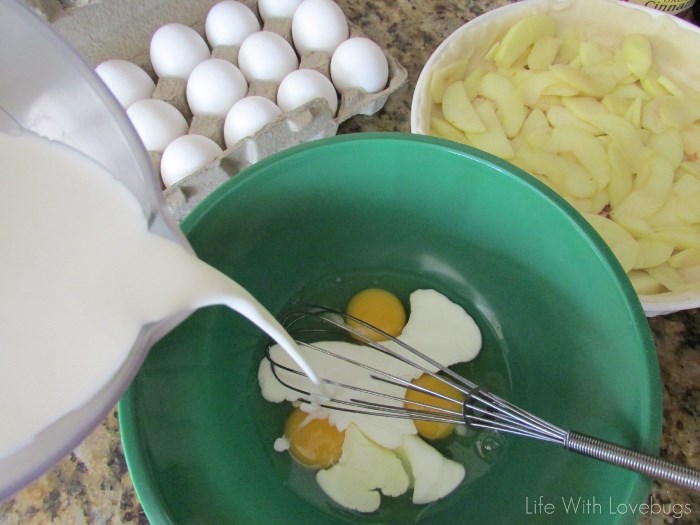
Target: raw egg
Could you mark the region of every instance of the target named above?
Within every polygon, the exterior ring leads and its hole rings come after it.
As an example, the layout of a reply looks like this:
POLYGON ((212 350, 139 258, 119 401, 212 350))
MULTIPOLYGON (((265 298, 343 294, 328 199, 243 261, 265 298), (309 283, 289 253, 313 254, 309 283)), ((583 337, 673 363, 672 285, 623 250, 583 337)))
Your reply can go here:
POLYGON ((238 101, 230 110, 225 118, 224 127, 224 138, 226 146, 230 147, 240 140, 254 134, 265 126, 278 118, 282 113, 278 106, 273 102, 266 98, 261 96, 248 96, 238 101))
MULTIPOLYGON (((439 408, 454 411, 461 411, 465 397, 463 393, 451 385, 442 381, 431 374, 423 374, 411 383, 415 385, 456 400, 458 404, 445 399, 433 396, 417 390, 407 389, 405 406, 409 409, 431 411, 439 415, 439 408), (425 404, 436 408, 435 410, 415 403, 425 404)), ((455 428, 454 424, 436 421, 414 420, 417 431, 424 438, 430 440, 441 439, 450 435, 455 428)))
POLYGON ((337 47, 331 59, 330 67, 331 79, 336 87, 340 91, 353 88, 368 93, 377 93, 386 87, 389 76, 389 70, 387 58, 381 48, 371 40, 364 37, 354 37, 345 41, 337 47))
POLYGON ((314 468, 327 468, 338 462, 342 452, 345 433, 340 431, 334 426, 330 424, 327 418, 314 416, 296 407, 291 413, 285 424, 284 434, 289 443, 289 452, 296 460, 306 466, 314 468))
POLYGON ((160 166, 162 179, 166 188, 181 180, 212 162, 222 151, 221 147, 212 140, 205 136, 196 134, 186 134, 175 139, 166 147, 163 153, 160 166))
POLYGON ((279 83, 288 74, 298 68, 299 63, 297 55, 291 45, 280 35, 271 31, 259 31, 248 36, 241 45, 238 58, 238 66, 248 81, 270 81, 279 83))
POLYGON ((186 91, 187 101, 193 115, 199 116, 210 115, 224 118, 232 106, 246 95, 248 89, 248 85, 244 76, 236 65, 226 60, 211 58, 200 63, 193 70, 187 82, 186 91))
POLYGON ((345 16, 340 7, 332 0, 305 0, 297 7, 292 20, 292 36, 295 48, 301 53, 316 52, 333 53, 337 46, 349 37, 349 27, 345 16))
POLYGON ((326 100, 331 110, 332 116, 335 116, 338 108, 338 95, 332 83, 326 76, 319 72, 311 69, 299 69, 288 74, 281 82, 277 94, 277 104, 283 112, 288 112, 301 106, 317 98, 322 98, 326 100))
POLYGON ((114 59, 101 62, 94 70, 125 109, 132 105, 135 101, 151 98, 155 89, 155 84, 151 77, 144 70, 134 63, 125 60, 114 59))
POLYGON ((244 4, 234 0, 223 0, 212 7, 207 15, 205 23, 205 33, 209 44, 213 47, 224 45, 233 46, 240 46, 247 36, 261 29, 259 22, 253 11, 244 4))
MULTIPOLYGON (((398 337, 406 324, 406 314, 403 305, 395 295, 385 290, 377 288, 370 288, 360 292, 351 298, 346 308, 347 314, 357 318, 385 332, 391 336, 398 337)), ((349 319, 348 324, 365 336, 374 341, 379 341, 387 339, 380 334, 365 327, 360 323, 349 319)))
MULTIPOLYGON (((398 496, 412 487, 412 501, 417 504, 431 503, 450 494, 465 478, 465 468, 460 462, 447 458, 417 433, 416 424, 410 419, 375 416, 348 411, 318 408, 305 417, 326 419, 330 425, 345 432, 341 455, 337 463, 316 473, 316 479, 323 492, 341 506, 363 512, 373 512, 379 508, 381 496, 398 496)), ((381 398, 381 402, 402 408, 411 401, 402 384, 377 381, 367 367, 353 365, 351 361, 384 371, 408 381, 423 382, 419 378, 422 372, 365 344, 333 340, 316 342, 314 346, 325 350, 321 352, 301 346, 300 352, 314 370, 332 384, 349 384, 359 388, 350 392, 340 388, 331 395, 335 399, 346 400, 350 398, 376 403, 381 398), (330 355, 347 356, 347 361, 330 355), (379 392, 379 399, 368 392, 379 392)), ((447 366, 473 359, 481 348, 481 335, 477 325, 462 307, 436 291, 414 290, 409 296, 410 314, 398 336, 399 340, 427 353, 436 361, 447 366)), ((275 375, 266 357, 260 363, 258 377, 263 397, 270 402, 295 401, 301 398, 299 392, 320 393, 307 378, 278 368, 275 375)), ((367 300, 368 310, 385 301, 388 306, 379 310, 393 310, 399 300, 387 290, 367 289, 356 296, 360 306, 367 300)), ((296 365, 278 344, 269 348, 271 358, 282 366, 296 369, 296 365)), ((410 359, 406 349, 397 342, 389 340, 380 343, 389 350, 410 359)), ((275 442, 275 450, 290 449, 289 439, 286 435, 282 443, 275 442)), ((381 319, 367 319, 375 324, 383 324, 381 319)), ((440 434, 434 430, 425 433, 431 437, 440 434)))
POLYGON ((188 124, 184 117, 177 108, 160 99, 149 98, 135 102, 127 110, 127 115, 134 126, 146 149, 151 152, 162 152, 172 141, 188 132, 188 124))
POLYGON ((192 28, 180 23, 169 23, 159 28, 152 37, 150 44, 150 59, 157 76, 163 78, 187 78, 196 65, 210 57, 210 51, 203 37, 192 28))
POLYGON ((258 9, 263 20, 264 21, 275 18, 291 18, 302 0, 258 0, 258 9))

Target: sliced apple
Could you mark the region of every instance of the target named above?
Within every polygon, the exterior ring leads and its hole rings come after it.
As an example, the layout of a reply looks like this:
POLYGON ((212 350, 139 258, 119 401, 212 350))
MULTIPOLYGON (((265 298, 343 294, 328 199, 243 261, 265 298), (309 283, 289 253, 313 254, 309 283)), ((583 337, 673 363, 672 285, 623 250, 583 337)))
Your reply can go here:
POLYGON ((468 97, 462 81, 456 81, 446 87, 442 101, 442 109, 445 119, 451 124, 457 128, 465 132, 477 133, 486 131, 486 127, 477 113, 468 97))
POLYGON ((624 37, 622 45, 623 52, 623 56, 625 63, 631 72, 640 79, 646 77, 652 64, 652 53, 650 41, 644 35, 638 34, 629 34, 624 37))
POLYGON ((544 15, 532 15, 516 22, 505 34, 494 53, 493 60, 497 66, 504 68, 511 67, 518 58, 540 38, 546 35, 550 36, 554 36, 557 28, 557 24, 554 18, 544 15))

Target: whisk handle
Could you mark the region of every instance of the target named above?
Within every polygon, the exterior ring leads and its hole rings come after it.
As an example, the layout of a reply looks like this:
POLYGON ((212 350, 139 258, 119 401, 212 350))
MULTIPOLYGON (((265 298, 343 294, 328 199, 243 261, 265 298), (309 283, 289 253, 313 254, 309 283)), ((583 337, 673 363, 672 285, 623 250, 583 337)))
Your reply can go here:
POLYGON ((564 446, 568 450, 613 464, 658 480, 666 481, 696 491, 700 491, 700 470, 672 463, 661 458, 640 453, 606 441, 573 431, 569 431, 564 446))

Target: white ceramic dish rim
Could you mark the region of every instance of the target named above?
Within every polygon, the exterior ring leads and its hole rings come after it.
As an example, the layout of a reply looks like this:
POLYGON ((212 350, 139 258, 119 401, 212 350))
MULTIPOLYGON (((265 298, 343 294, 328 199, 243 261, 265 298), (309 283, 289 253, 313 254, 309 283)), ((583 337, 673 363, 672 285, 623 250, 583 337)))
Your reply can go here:
MULTIPOLYGON (((422 127, 421 116, 423 96, 427 89, 431 71, 445 53, 449 49, 467 32, 497 20, 512 19, 518 18, 522 13, 532 12, 534 6, 554 5, 559 4, 563 6, 577 0, 520 0, 520 1, 491 10, 469 21, 456 30, 443 41, 432 54, 423 68, 418 78, 412 99, 410 120, 412 133, 427 134, 426 130, 422 127)), ((676 292, 653 295, 639 295, 640 301, 647 317, 652 317, 700 307, 700 292, 676 292)), ((688 29, 700 35, 700 29, 690 23, 675 16, 669 15, 660 11, 637 4, 622 2, 618 0, 605 0, 623 9, 633 9, 642 11, 654 18, 663 18, 671 20, 681 28, 688 29)))

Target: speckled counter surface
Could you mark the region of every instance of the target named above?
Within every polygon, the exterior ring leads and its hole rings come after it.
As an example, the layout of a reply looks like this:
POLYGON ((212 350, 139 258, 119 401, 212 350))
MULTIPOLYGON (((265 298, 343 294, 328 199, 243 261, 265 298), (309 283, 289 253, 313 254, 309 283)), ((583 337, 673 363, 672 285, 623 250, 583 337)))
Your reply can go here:
MULTIPOLYGON (((115 410, 79 447, 52 470, 4 504, 0 504, 0 525, 63 524, 148 524, 135 494, 123 456, 115 410)), ((483 12, 508 3, 508 0, 338 0, 349 19, 367 35, 389 51, 409 72, 409 83, 390 98, 384 109, 374 116, 355 116, 341 126, 340 133, 364 131, 409 131, 411 94, 421 68, 440 41, 465 22, 483 12)), ((663 382, 664 428, 661 454, 671 460, 700 468, 700 308, 650 320, 656 344, 663 382)), ((681 524, 700 524, 700 495, 661 483, 655 483, 650 498, 660 511, 639 516, 642 524, 676 523, 681 524)), ((60 17, 60 7, 57 3, 48 11, 60 17)))

